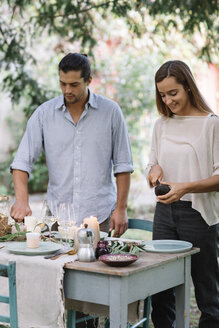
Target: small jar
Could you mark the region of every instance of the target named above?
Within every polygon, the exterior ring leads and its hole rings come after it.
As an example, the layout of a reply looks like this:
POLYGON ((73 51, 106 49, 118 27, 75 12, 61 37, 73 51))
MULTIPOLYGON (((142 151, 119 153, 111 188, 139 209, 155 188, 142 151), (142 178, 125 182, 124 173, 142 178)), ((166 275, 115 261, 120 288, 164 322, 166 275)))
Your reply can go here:
POLYGON ((105 254, 109 254, 110 252, 108 245, 108 241, 101 240, 97 243, 97 247, 95 253, 96 259, 100 258, 98 257, 105 254))
POLYGON ((0 195, 0 236, 5 236, 3 235, 7 234, 8 226, 9 210, 10 211, 9 197, 8 196, 0 195))

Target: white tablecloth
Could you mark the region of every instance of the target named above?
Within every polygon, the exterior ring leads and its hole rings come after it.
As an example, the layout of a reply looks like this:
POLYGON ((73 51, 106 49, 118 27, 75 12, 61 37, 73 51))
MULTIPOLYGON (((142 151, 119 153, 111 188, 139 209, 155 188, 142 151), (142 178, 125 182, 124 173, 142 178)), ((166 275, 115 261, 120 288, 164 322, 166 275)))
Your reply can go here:
MULTIPOLYGON (((7 251, 6 247, 0 250, 0 264, 7 264, 11 260, 16 261, 16 274, 17 296, 18 316, 19 328, 65 328, 63 287, 64 265, 77 259, 77 255, 62 255, 59 259, 53 260, 44 259, 44 256, 32 256, 16 255, 7 251)), ((8 295, 8 280, 4 277, 0 277, 0 295, 8 295)), ((8 315, 9 311, 9 306, 6 304, 0 303, 0 311, 1 315, 8 315)), ((0 246, 6 246, 6 243, 0 243, 0 246)))

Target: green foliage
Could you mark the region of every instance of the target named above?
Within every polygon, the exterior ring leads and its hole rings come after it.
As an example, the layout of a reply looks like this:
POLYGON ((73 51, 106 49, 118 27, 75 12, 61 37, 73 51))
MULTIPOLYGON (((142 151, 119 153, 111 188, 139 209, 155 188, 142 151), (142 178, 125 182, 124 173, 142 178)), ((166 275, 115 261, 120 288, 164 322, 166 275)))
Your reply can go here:
POLYGON ((101 62, 97 63, 97 70, 101 72, 99 77, 100 79, 98 93, 105 94, 109 97, 115 99, 119 104, 123 112, 130 134, 135 170, 136 172, 141 171, 143 174, 145 163, 142 163, 142 158, 145 158, 145 152, 148 152, 150 138, 147 137, 152 133, 152 123, 156 116, 155 111, 154 82, 154 78, 155 68, 161 59, 156 57, 156 55, 150 59, 145 51, 138 51, 135 49, 129 49, 128 53, 124 52, 123 49, 117 49, 113 57, 105 58, 101 62), (146 117, 151 118, 146 121, 146 117))
POLYGON ((97 43, 96 34, 96 29, 98 29, 99 23, 96 19, 97 12, 100 19, 104 19, 108 16, 115 17, 120 17, 128 24, 130 32, 135 36, 139 36, 147 30, 150 30, 151 26, 146 26, 144 19, 148 12, 154 19, 151 37, 154 38, 154 32, 161 30, 164 35, 171 25, 184 33, 186 37, 191 36, 195 31, 200 31, 205 40, 199 55, 204 56, 210 61, 212 55, 218 51, 218 35, 219 25, 218 18, 219 8, 218 1, 189 0, 185 2, 172 0, 168 1, 124 0, 99 1, 85 0, 80 1, 72 0, 50 0, 46 1, 22 0, 1 0, 0 19, 0 67, 7 73, 3 82, 3 88, 9 92, 13 102, 17 104, 25 94, 28 99, 27 105, 24 110, 28 118, 38 105, 51 96, 52 92, 43 88, 36 80, 32 73, 33 67, 37 66, 37 54, 33 54, 31 50, 36 40, 41 40, 42 35, 56 35, 61 38, 66 42, 79 42, 83 52, 93 53, 93 47, 97 43), (133 11, 139 15, 133 15, 133 11))
POLYGON ((194 0, 180 1, 182 0, 172 1, 161 0, 159 1, 151 1, 148 6, 149 14, 155 17, 159 16, 162 13, 155 30, 160 30, 164 32, 170 27, 173 26, 182 32, 186 38, 191 40, 192 35, 198 32, 203 38, 203 44, 200 48, 197 53, 198 56, 210 62, 212 61, 214 56, 218 58, 219 30, 219 2, 216 0, 194 0), (176 18, 180 18, 180 21, 176 18))
POLYGON ((45 192, 47 191, 48 177, 48 170, 46 165, 46 161, 44 152, 42 152, 36 162, 34 168, 33 172, 31 175, 29 179, 28 188, 31 193, 38 192, 45 192))
POLYGON ((1 181, 0 190, 0 194, 4 195, 13 194, 13 185, 12 176, 9 170, 9 167, 11 162, 11 158, 10 158, 5 161, 0 163, 0 183, 1 181))

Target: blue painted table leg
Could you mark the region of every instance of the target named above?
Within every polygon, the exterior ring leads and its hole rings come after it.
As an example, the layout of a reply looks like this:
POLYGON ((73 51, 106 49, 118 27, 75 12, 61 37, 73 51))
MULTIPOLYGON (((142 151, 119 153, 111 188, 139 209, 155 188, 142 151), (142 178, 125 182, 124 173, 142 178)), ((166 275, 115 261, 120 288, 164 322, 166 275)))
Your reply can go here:
POLYGON ((67 328, 76 328, 76 311, 72 310, 67 310, 67 328))
POLYGON ((13 328, 18 328, 18 323, 17 304, 16 283, 16 266, 15 262, 9 262, 8 268, 9 286, 9 291, 10 299, 9 297, 10 311, 10 327, 13 328))

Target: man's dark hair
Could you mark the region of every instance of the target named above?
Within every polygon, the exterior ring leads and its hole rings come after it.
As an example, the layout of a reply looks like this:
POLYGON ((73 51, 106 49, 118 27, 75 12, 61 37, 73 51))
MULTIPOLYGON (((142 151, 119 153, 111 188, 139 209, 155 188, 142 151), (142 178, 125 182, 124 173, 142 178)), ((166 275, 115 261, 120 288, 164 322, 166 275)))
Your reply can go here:
POLYGON ((60 61, 59 66, 59 71, 61 70, 65 73, 69 72, 70 71, 81 71, 81 77, 85 79, 84 80, 86 83, 91 75, 91 70, 90 63, 88 59, 86 54, 73 53, 69 53, 60 61))

